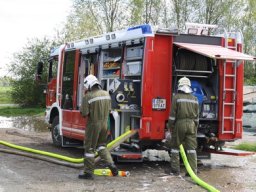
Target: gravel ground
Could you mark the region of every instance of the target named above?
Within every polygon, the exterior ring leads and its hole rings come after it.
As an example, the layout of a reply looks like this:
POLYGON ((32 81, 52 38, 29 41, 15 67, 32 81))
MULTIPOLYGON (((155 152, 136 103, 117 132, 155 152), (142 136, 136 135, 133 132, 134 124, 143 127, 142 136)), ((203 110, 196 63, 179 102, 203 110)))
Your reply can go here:
MULTIPOLYGON (((66 167, 39 160, 29 158, 0 152, 0 192, 19 191, 19 192, 28 191, 102 191, 106 192, 125 191, 144 191, 148 192, 169 191, 176 191, 181 192, 185 191, 198 192, 206 190, 197 185, 188 177, 184 177, 184 170, 180 177, 164 175, 164 170, 169 167, 167 162, 122 163, 117 165, 120 169, 130 171, 130 177, 110 177, 98 176, 92 181, 77 179, 79 169, 71 168, 66 167)), ((221 191, 244 191, 248 192, 252 191, 256 191, 256 156, 241 157, 213 154, 211 160, 203 160, 199 168, 200 172, 198 176, 203 180, 221 191)), ((53 146, 51 140, 49 132, 30 132, 18 129, 0 129, 0 140, 6 141, 20 145, 52 152, 74 157, 81 157, 83 153, 82 149, 67 148, 63 149, 53 146)), ((243 141, 254 142, 256 137, 251 133, 245 133, 243 139, 229 145, 235 145, 243 141)), ((2 149, 7 147, 0 146, 2 149)))

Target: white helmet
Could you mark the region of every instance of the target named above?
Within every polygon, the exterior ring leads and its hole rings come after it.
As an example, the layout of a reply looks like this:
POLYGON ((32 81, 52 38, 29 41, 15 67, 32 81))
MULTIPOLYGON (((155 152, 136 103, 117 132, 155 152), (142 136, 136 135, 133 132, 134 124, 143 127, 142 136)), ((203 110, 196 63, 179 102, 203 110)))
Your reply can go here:
POLYGON ((179 79, 178 83, 178 87, 186 85, 187 86, 191 87, 191 83, 189 79, 186 77, 181 77, 183 78, 179 79))
POLYGON ((84 87, 89 90, 95 85, 97 84, 100 85, 99 81, 98 80, 95 76, 90 74, 90 75, 87 76, 84 80, 84 87))
POLYGON ((186 93, 191 93, 193 92, 191 88, 191 83, 189 79, 185 77, 181 78, 178 82, 178 90, 183 92, 186 93))

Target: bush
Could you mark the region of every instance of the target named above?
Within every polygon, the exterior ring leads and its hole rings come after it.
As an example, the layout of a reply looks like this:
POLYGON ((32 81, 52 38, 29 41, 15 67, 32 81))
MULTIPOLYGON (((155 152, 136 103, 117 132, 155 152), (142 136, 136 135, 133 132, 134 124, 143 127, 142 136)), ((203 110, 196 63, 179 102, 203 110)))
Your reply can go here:
MULTIPOLYGON (((45 97, 43 93, 44 86, 35 81, 35 77, 37 65, 38 62, 43 60, 43 61, 47 60, 50 49, 52 43, 46 38, 42 40, 36 39, 28 42, 21 52, 15 53, 9 69, 13 74, 15 78, 11 82, 12 89, 11 91, 11 95, 13 102, 22 106, 45 106, 45 97)), ((42 76, 42 82, 46 82, 46 70, 42 76)))

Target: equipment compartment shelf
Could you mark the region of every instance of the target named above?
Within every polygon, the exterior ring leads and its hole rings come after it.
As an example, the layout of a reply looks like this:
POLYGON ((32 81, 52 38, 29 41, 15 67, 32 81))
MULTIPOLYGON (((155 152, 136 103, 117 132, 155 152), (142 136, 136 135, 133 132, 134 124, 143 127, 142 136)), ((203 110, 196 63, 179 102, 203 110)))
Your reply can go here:
POLYGON ((129 76, 127 77, 132 76, 142 76, 139 74, 136 74, 132 75, 123 75, 125 76, 129 76))
POLYGON ((104 56, 103 62, 117 62, 121 60, 121 56, 115 57, 104 56))
POLYGON ((114 78, 118 78, 120 76, 118 75, 105 75, 104 74, 103 79, 114 78))
POLYGON ((126 58, 126 61, 141 60, 142 58, 142 56, 138 57, 130 57, 126 58))
POLYGON ((120 68, 120 63, 118 62, 104 62, 103 67, 104 70, 107 69, 119 68, 118 69, 120 68))
POLYGON ((129 113, 134 112, 140 112, 140 110, 124 109, 115 109, 115 111, 122 112, 131 112, 129 113))
POLYGON ((103 70, 116 70, 121 68, 119 67, 114 67, 110 68, 103 68, 103 70))

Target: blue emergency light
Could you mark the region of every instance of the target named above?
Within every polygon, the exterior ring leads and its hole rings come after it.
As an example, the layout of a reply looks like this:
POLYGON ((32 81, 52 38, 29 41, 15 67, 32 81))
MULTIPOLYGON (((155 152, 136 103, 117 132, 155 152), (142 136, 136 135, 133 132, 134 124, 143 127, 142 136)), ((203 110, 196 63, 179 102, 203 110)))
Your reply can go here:
POLYGON ((128 28, 127 32, 128 31, 131 31, 137 29, 141 29, 142 30, 142 34, 152 34, 152 30, 150 25, 148 24, 143 24, 145 25, 140 25, 133 27, 128 28))

